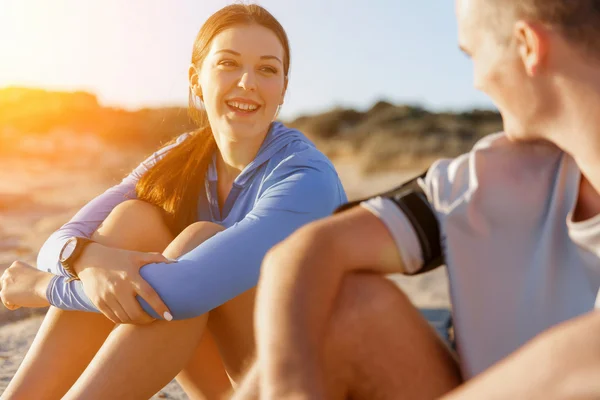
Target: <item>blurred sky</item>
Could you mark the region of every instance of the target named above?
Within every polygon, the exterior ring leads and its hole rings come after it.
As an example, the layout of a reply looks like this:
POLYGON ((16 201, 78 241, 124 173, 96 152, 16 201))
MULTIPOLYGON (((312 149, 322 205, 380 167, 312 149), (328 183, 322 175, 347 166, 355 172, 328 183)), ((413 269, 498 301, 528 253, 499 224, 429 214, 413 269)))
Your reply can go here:
MULTIPOLYGON (((348 106, 364 110, 381 98, 396 102, 420 104, 436 110, 459 110, 474 107, 493 108, 491 102, 472 87, 471 62, 458 50, 453 0, 257 0, 278 18, 288 33, 292 54, 291 79, 288 94, 281 116, 288 119, 305 113, 320 112, 335 106, 348 106)), ((102 104, 133 109, 145 106, 184 105, 187 101, 187 73, 193 41, 201 25, 211 13, 233 1, 229 0, 0 0, 0 87, 11 85, 30 86, 61 90, 86 90, 97 94, 102 104)))

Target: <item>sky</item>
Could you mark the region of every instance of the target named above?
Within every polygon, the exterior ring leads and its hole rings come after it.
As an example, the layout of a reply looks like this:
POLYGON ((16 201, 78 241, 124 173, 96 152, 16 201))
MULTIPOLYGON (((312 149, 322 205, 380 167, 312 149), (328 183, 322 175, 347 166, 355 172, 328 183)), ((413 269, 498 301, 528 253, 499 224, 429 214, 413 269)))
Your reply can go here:
MULTIPOLYGON (((472 87, 472 63, 458 50, 454 0, 257 0, 279 20, 288 34, 292 52, 290 83, 281 117, 286 118, 323 111, 335 107, 351 107, 365 111, 378 100, 421 105, 434 110, 462 110, 472 108, 493 108, 491 101, 472 87)), ((209 16, 233 0, 0 0, 0 87, 13 86, 39 87, 51 90, 84 90, 96 94, 103 105, 130 109, 187 104, 188 86, 187 75, 193 42, 200 27, 209 16)))

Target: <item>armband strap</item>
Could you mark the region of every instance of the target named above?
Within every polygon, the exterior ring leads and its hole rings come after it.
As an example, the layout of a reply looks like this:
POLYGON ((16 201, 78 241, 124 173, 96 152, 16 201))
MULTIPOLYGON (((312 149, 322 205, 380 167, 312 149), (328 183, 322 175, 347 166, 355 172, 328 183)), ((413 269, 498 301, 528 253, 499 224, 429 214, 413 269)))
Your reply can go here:
MULTIPOLYGON (((421 249, 423 260, 423 267, 413 274, 420 274, 434 269, 444 263, 443 252, 441 242, 441 235, 438 220, 423 190, 418 181, 424 177, 426 173, 411 180, 392 190, 372 197, 383 197, 392 201, 405 215, 412 226, 417 236, 421 249)), ((339 207, 334 213, 339 213, 354 207, 367 199, 363 199, 348 203, 339 207)))

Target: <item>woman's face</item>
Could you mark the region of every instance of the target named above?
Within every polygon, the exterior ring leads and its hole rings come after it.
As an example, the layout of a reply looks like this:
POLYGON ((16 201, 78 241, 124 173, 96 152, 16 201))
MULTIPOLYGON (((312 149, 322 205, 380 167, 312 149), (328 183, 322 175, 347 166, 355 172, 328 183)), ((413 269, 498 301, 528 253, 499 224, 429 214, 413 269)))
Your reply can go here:
POLYGON ((195 77, 191 74, 191 83, 195 93, 201 95, 213 133, 225 136, 234 141, 240 141, 262 137, 266 134, 271 122, 275 119, 278 106, 283 103, 286 86, 283 65, 285 53, 282 45, 275 33, 259 24, 234 26, 221 32, 213 38, 207 55, 195 77))

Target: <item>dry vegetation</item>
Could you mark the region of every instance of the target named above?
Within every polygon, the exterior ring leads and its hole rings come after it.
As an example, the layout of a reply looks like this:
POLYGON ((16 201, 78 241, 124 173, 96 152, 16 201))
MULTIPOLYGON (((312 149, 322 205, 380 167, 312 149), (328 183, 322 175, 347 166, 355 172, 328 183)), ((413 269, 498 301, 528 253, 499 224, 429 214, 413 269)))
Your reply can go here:
MULTIPOLYGON (((402 167, 442 156, 455 156, 469 150, 475 141, 487 134, 501 130, 502 124, 500 115, 494 111, 476 110, 459 113, 435 113, 418 106, 392 104, 381 101, 365 112, 348 109, 336 109, 316 115, 303 116, 291 121, 286 121, 289 126, 299 129, 312 139, 329 157, 349 156, 367 172, 402 167)), ((194 128, 187 115, 186 109, 177 107, 128 111, 100 106, 95 96, 87 93, 57 93, 34 89, 8 88, 0 91, 0 155, 31 150, 32 145, 38 151, 45 146, 48 154, 63 155, 57 148, 63 148, 73 135, 78 135, 78 146, 98 147, 100 142, 118 148, 127 148, 146 153, 179 134, 194 128)))
POLYGON ((502 124, 500 115, 494 111, 476 110, 460 113, 433 113, 421 107, 405 105, 395 105, 381 101, 365 112, 346 109, 337 109, 318 115, 302 117, 290 122, 290 126, 297 128, 309 135, 328 155, 334 158, 339 155, 347 155, 356 158, 366 172, 378 171, 393 168, 401 168, 440 157, 455 156, 468 151, 477 140, 488 134, 501 130, 502 124))

